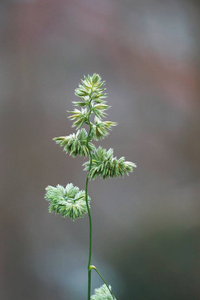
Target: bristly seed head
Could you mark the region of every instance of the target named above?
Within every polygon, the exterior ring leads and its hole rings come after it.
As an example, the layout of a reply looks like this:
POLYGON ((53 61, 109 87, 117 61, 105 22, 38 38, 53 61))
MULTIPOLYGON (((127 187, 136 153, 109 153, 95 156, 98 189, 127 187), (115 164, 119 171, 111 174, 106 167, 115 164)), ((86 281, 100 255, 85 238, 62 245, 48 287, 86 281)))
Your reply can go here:
MULTIPOLYGON (((55 212, 56 214, 60 214, 63 217, 69 217, 73 220, 83 217, 87 212, 86 199, 85 195, 85 191, 81 190, 81 192, 78 187, 73 185, 72 183, 66 185, 66 187, 60 186, 62 185, 58 185, 55 187, 51 186, 47 186, 46 189, 45 199, 50 202, 49 203, 49 212, 55 212)), ((90 197, 88 197, 89 202, 90 201, 90 197)))
POLYGON ((95 294, 91 296, 91 300, 117 300, 114 296, 114 299, 110 292, 109 289, 111 290, 111 286, 110 285, 108 290, 108 288, 105 284, 103 285, 99 288, 95 289, 95 294))

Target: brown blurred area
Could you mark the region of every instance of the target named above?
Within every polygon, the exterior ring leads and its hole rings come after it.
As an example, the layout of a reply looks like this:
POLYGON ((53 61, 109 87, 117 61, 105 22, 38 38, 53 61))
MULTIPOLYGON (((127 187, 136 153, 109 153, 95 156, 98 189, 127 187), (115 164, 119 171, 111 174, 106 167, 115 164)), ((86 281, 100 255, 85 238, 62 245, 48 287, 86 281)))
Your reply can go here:
MULTIPOLYGON (((92 213, 94 225, 93 264, 97 265, 113 288, 117 299, 150 300, 177 300, 200 299, 199 279, 200 275, 200 120, 200 37, 199 33, 200 19, 200 5, 198 1, 171 0, 167 1, 155 0, 104 0, 98 1, 84 0, 0 0, 0 131, 1 193, 0 212, 1 227, 0 234, 0 299, 5 300, 55 300, 86 300, 87 275, 88 225, 87 217, 75 222, 48 214, 48 205, 44 199, 45 186, 50 185, 73 183, 83 189, 86 175, 82 170, 83 158, 69 158, 52 140, 53 136, 67 135, 73 132, 65 110, 72 110, 72 101, 76 100, 74 91, 84 74, 99 73, 107 83, 108 102, 112 107, 109 111, 109 118, 119 124, 102 144, 105 148, 113 147, 117 156, 124 156, 139 166, 128 178, 103 181, 98 179, 90 183, 89 194, 92 199, 92 213)), ((95 274, 93 280, 93 289, 102 284, 95 274)))

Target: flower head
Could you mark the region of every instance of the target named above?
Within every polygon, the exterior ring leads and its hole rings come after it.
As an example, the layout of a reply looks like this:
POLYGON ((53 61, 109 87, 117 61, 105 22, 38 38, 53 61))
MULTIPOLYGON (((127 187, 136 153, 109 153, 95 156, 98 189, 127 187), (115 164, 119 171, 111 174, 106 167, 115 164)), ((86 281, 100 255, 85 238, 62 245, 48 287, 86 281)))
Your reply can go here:
POLYGON ((92 124, 92 135, 94 139, 98 141, 99 140, 105 138, 109 134, 108 130, 111 130, 113 126, 116 126, 117 124, 116 122, 108 121, 103 121, 97 117, 95 116, 94 120, 94 124, 92 124))
POLYGON ((100 76, 96 73, 91 76, 89 74, 86 78, 86 76, 84 76, 84 80, 81 80, 81 83, 83 84, 79 84, 79 86, 75 91, 75 95, 79 97, 83 102, 76 102, 74 103, 78 106, 83 106, 87 105, 91 98, 94 102, 99 103, 103 103, 106 96, 104 85, 105 85, 105 81, 102 81, 100 76))
POLYGON ((104 179, 108 178, 108 177, 112 178, 113 177, 123 177, 125 174, 129 176, 129 172, 133 172, 133 168, 136 168, 136 166, 133 162, 125 161, 124 157, 119 158, 113 157, 113 150, 111 147, 108 151, 100 146, 92 153, 92 164, 90 169, 90 162, 88 161, 83 164, 84 168, 84 170, 89 171, 89 175, 90 179, 95 179, 98 175, 104 179))
POLYGON ((95 289, 95 293, 96 294, 92 295, 91 300, 116 300, 116 298, 112 296, 110 292, 111 288, 111 287, 110 285, 108 290, 108 288, 105 284, 103 285, 99 288, 95 289))
MULTIPOLYGON (((81 190, 76 186, 75 185, 74 187, 72 183, 66 185, 66 187, 60 186, 62 185, 58 185, 55 187, 51 186, 47 186, 46 189, 45 199, 50 202, 49 203, 49 212, 54 212, 57 214, 61 214, 62 217, 70 217, 73 221, 74 219, 83 217, 87 212, 87 207, 86 202, 85 191, 81 190)), ((90 198, 88 195, 88 199, 90 202, 90 198)))
POLYGON ((74 157, 78 155, 81 156, 86 156, 89 154, 89 150, 94 150, 95 148, 95 146, 90 142, 87 143, 87 133, 85 129, 83 128, 74 133, 73 133, 67 136, 56 137, 54 138, 55 142, 61 146, 63 146, 63 150, 67 153, 68 153, 74 157))

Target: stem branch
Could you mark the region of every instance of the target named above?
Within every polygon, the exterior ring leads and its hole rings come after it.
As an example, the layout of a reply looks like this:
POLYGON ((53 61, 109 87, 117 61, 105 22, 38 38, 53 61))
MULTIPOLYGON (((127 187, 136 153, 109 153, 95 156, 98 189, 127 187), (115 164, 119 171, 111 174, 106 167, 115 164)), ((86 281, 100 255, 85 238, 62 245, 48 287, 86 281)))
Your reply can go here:
POLYGON ((113 294, 111 289, 110 288, 108 284, 101 274, 98 270, 94 265, 91 265, 90 268, 91 270, 94 269, 100 277, 107 287, 113 298, 114 299, 115 299, 114 294, 113 294))

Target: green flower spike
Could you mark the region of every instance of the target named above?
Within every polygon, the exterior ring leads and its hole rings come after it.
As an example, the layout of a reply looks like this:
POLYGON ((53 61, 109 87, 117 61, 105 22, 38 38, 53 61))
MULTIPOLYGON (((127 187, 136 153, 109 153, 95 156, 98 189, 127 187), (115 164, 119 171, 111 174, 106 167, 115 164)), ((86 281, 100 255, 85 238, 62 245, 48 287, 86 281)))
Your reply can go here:
MULTIPOLYGON (((96 103, 106 104, 104 99, 107 97, 105 92, 104 92, 106 89, 102 87, 105 85, 105 81, 101 81, 101 77, 97 74, 93 74, 92 76, 84 76, 84 80, 81 80, 82 84, 80 84, 78 88, 75 91, 75 95, 79 97, 83 102, 74 102, 75 105, 80 106, 84 106, 89 104, 90 100, 92 100, 96 103)), ((105 107, 101 107, 101 109, 105 109, 105 107)))
POLYGON ((99 288, 95 289, 95 294, 91 296, 91 300, 116 300, 116 298, 113 298, 113 297, 110 292, 109 289, 111 290, 111 286, 110 285, 108 290, 108 288, 105 284, 103 285, 99 288))
POLYGON ((78 127, 75 129, 78 129, 82 127, 85 122, 87 125, 88 121, 87 123, 88 117, 88 112, 87 108, 81 108, 81 110, 75 108, 74 111, 67 111, 73 115, 67 117, 75 122, 73 123, 72 127, 78 127))
POLYGON ((113 177, 122 177, 126 174, 127 176, 129 172, 133 172, 133 168, 136 168, 136 166, 133 162, 125 161, 125 157, 120 157, 122 158, 118 159, 115 157, 113 157, 113 149, 110 148, 108 151, 100 146, 92 153, 92 165, 90 169, 90 162, 88 161, 83 164, 84 168, 84 170, 89 171, 89 175, 90 179, 94 180, 98 175, 104 179, 108 177, 112 178, 113 177))
POLYGON ((93 138, 98 141, 99 140, 105 138, 109 134, 108 130, 111 130, 112 126, 116 126, 117 124, 116 122, 108 121, 102 121, 97 117, 95 117, 94 120, 94 124, 92 124, 92 130, 93 138))
POLYGON ((64 147, 63 150, 64 151, 67 153, 68 153, 74 157, 78 156, 76 155, 83 156, 88 156, 90 149, 90 151, 95 149, 95 146, 90 142, 89 141, 87 145, 87 133, 85 129, 83 127, 80 131, 79 129, 76 133, 71 134, 68 136, 55 137, 53 140, 59 145, 64 147))
MULTIPOLYGON (((57 214, 61 214, 62 217, 69 217, 73 220, 83 217, 87 212, 87 208, 86 204, 85 193, 85 191, 81 190, 80 192, 78 188, 71 183, 66 185, 66 187, 60 186, 62 185, 58 185, 55 187, 51 186, 47 186, 46 189, 45 199, 50 202, 49 203, 49 212, 54 212, 57 214)), ((90 201, 90 199, 88 196, 88 200, 90 201)))

